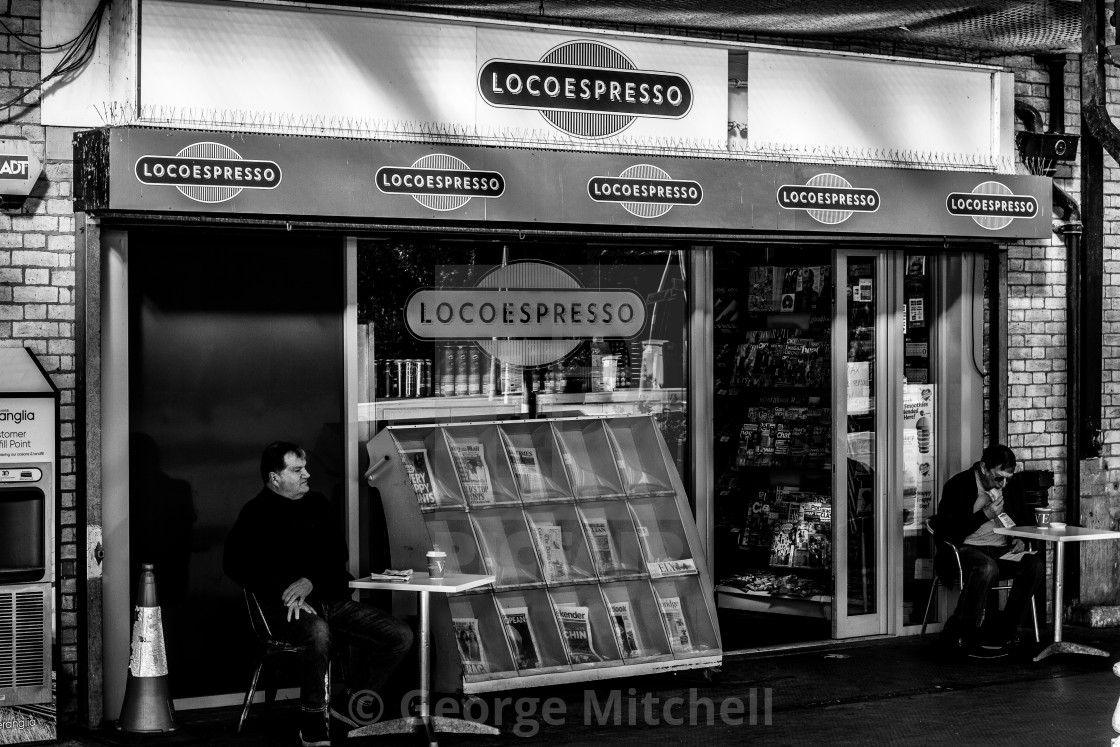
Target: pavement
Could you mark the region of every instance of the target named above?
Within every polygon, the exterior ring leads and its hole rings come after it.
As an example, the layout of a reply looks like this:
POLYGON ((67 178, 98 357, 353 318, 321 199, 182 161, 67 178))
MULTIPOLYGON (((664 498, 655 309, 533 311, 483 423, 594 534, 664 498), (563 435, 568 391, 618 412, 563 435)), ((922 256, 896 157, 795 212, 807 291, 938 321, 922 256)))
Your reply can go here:
MULTIPOLYGON (((993 660, 951 660, 938 653, 931 637, 887 638, 809 648, 728 655, 719 671, 692 671, 492 694, 468 704, 451 696, 436 699, 446 714, 466 716, 501 728, 499 735, 438 734, 438 742, 445 747, 519 747, 523 745, 709 745, 724 744, 779 745, 1049 745, 1072 744, 1105 745, 1116 735, 1110 723, 1120 697, 1120 679, 1111 669, 1120 659, 1120 628, 1084 628, 1066 625, 1063 639, 1102 648, 1108 657, 1059 653, 1036 663, 1029 654, 993 660)), ((150 735, 123 734, 110 729, 91 731, 62 729, 62 747, 205 745, 209 747, 297 747, 295 707, 291 702, 253 706, 242 734, 236 734, 238 707, 177 713, 174 733, 150 735)), ((367 747, 426 744, 420 735, 393 735, 346 738, 344 726, 337 722, 334 744, 367 747)))

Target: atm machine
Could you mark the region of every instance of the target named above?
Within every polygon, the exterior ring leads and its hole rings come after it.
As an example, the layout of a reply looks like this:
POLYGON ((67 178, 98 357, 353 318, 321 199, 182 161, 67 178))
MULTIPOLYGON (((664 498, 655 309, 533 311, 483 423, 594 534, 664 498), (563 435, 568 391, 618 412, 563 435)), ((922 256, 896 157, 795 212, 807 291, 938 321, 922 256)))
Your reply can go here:
POLYGON ((55 544, 59 458, 59 392, 33 353, 26 348, 0 348, 0 730, 0 745, 52 741, 58 737, 52 681, 55 630, 53 609, 56 596, 55 544))

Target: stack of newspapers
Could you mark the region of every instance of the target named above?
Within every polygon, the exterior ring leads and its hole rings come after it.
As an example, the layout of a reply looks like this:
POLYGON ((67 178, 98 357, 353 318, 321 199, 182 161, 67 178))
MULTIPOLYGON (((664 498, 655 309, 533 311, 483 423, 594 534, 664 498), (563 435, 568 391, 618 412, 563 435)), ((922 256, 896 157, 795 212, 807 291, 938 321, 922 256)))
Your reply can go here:
POLYGON ((413 573, 412 569, 399 570, 387 569, 380 573, 375 572, 370 574, 369 579, 376 581, 399 582, 410 582, 413 573))

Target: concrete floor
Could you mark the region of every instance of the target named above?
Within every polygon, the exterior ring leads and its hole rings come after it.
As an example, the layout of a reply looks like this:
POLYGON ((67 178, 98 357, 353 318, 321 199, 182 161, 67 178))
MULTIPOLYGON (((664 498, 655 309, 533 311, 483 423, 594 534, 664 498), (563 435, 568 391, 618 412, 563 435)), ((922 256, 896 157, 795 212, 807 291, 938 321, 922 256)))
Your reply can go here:
MULTIPOLYGON (((1027 656, 1014 659, 949 661, 937 655, 930 640, 892 639, 803 651, 728 657, 719 673, 692 672, 601 682, 592 687, 523 690, 500 695, 523 699, 519 706, 528 710, 537 697, 535 713, 519 719, 509 703, 499 720, 494 717, 494 696, 484 699, 490 711, 485 721, 499 724, 503 732, 496 736, 441 734, 438 742, 446 747, 503 747, 541 743, 553 745, 703 745, 726 744, 775 745, 1012 745, 1016 747, 1068 744, 1107 745, 1116 734, 1109 725, 1120 694, 1120 679, 1112 673, 1112 664, 1120 659, 1120 628, 1091 629, 1066 626, 1065 639, 1104 648, 1109 657, 1062 654, 1035 663, 1027 656), (547 719, 542 718, 541 702, 556 697, 547 719), (685 724, 665 724, 665 714, 685 724)), ((164 735, 130 735, 108 731, 62 733, 64 747, 103 745, 206 745, 210 747, 260 747, 266 745, 297 746, 293 705, 283 702, 269 712, 255 704, 240 736, 235 731, 239 708, 179 713, 176 732, 164 735)), ((378 745, 424 745, 420 736, 400 735, 346 739, 341 728, 334 743, 371 747, 378 745)), ((448 706, 459 707, 456 699, 446 699, 448 706)))

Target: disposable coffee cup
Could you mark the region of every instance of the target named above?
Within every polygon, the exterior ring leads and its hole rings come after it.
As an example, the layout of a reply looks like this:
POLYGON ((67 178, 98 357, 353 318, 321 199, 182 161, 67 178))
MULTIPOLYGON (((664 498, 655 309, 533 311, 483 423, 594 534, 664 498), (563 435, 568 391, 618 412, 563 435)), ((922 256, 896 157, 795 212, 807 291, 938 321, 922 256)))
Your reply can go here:
POLYGON ((446 553, 439 550, 435 550, 427 552, 427 558, 429 577, 433 579, 443 578, 446 565, 446 553))
POLYGON ((1035 509, 1036 526, 1041 527, 1048 527, 1053 510, 1053 509, 1040 507, 1035 509))

